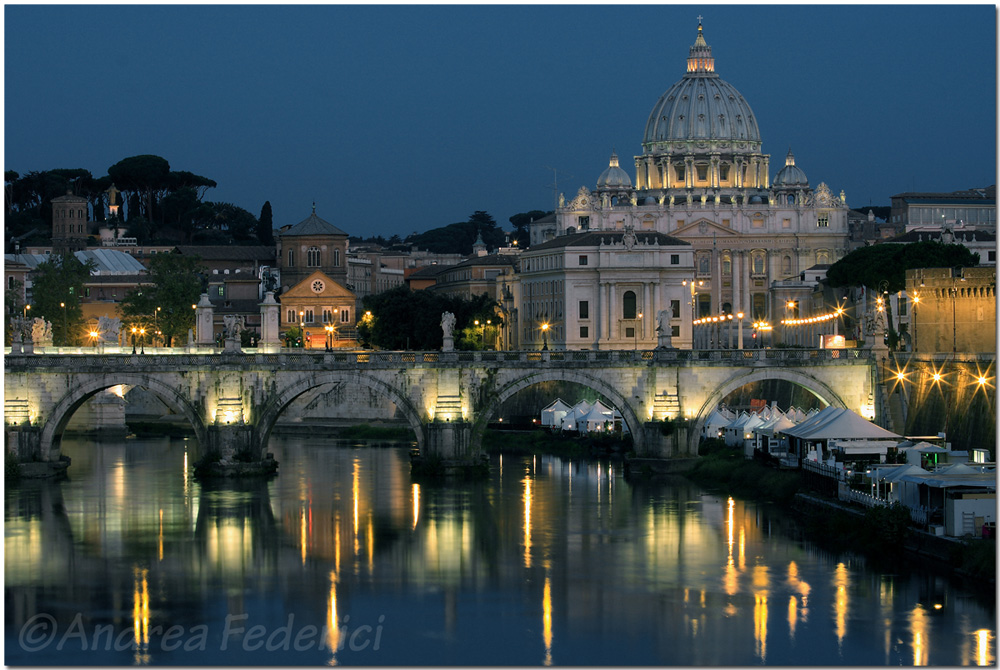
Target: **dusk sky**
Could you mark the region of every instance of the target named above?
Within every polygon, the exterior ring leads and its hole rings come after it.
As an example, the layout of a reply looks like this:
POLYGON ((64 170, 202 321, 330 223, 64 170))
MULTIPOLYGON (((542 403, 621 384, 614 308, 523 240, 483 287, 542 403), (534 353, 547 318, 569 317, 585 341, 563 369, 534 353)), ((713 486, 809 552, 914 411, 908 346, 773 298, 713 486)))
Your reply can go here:
POLYGON ((317 214, 352 235, 403 235, 467 219, 474 210, 486 210, 507 230, 510 215, 554 205, 554 181, 569 200, 583 184, 592 188, 614 149, 633 179, 646 119, 660 95, 682 77, 700 14, 719 75, 743 94, 757 118, 773 179, 790 147, 813 187, 824 182, 856 209, 889 204, 891 195, 906 191, 950 191, 996 183, 997 17, 995 5, 741 6, 703 5, 294 6, 232 5, 5 5, 5 171, 87 168, 98 178, 122 158, 142 154, 162 155, 174 169, 194 172, 219 182, 204 198, 239 205, 256 216, 269 199, 276 227, 306 219, 315 200, 317 214))

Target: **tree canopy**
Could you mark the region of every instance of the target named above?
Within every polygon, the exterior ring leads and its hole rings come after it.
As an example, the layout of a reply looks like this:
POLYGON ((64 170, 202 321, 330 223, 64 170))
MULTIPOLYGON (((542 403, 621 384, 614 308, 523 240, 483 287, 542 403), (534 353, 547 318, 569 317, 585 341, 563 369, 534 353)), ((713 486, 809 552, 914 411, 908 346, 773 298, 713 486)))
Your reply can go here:
POLYGON ((480 234, 487 248, 493 249, 503 245, 505 241, 505 235, 502 229, 498 228, 491 215, 481 210, 473 213, 467 221, 455 223, 408 236, 405 242, 434 253, 451 253, 465 255, 471 254, 473 245, 480 234))
POLYGON ((195 324, 195 315, 192 305, 197 303, 201 292, 200 257, 172 254, 157 254, 151 258, 147 278, 148 284, 142 285, 131 291, 123 300, 120 307, 126 332, 133 326, 145 328, 147 333, 160 330, 164 346, 172 346, 175 337, 186 343, 186 333, 195 324))
POLYGON ((907 269, 941 267, 969 267, 979 264, 979 256, 962 245, 929 241, 904 244, 878 244, 857 249, 833 264, 827 272, 828 283, 833 287, 864 286, 875 288, 883 281, 888 282, 888 291, 893 292, 905 290, 905 273, 907 269))
POLYGON ((81 302, 84 286, 94 268, 92 260, 84 263, 71 254, 65 255, 53 255, 37 266, 32 276, 32 305, 30 316, 43 318, 52 324, 53 343, 57 346, 73 346, 85 341, 85 330, 81 302))
POLYGON ((403 286, 375 295, 366 296, 363 300, 364 309, 372 314, 370 318, 364 317, 358 322, 359 339, 363 342, 381 349, 401 350, 406 349, 427 351, 440 349, 443 341, 441 317, 444 312, 452 312, 456 318, 455 330, 456 347, 460 349, 474 349, 482 346, 482 338, 474 327, 474 321, 478 319, 482 324, 489 318, 496 326, 501 324, 495 310, 496 302, 485 293, 468 300, 427 290, 413 291, 403 286))
POLYGON ((540 219, 553 213, 552 211, 530 210, 532 211, 515 214, 509 218, 510 223, 514 226, 514 238, 519 246, 526 249, 530 240, 530 235, 528 227, 532 221, 540 219))

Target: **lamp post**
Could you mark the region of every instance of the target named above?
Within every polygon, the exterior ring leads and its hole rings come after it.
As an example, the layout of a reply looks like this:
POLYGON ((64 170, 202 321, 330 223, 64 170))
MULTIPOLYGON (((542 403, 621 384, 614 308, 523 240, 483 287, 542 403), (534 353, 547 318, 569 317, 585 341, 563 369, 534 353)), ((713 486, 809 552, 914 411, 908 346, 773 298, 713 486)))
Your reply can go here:
POLYGON ((94 330, 89 331, 89 335, 91 339, 92 347, 96 348, 97 339, 99 335, 98 331, 94 330))
POLYGON ((63 312, 63 339, 64 345, 68 346, 69 344, 68 332, 67 319, 67 313, 66 306, 65 302, 60 302, 60 306, 63 312))
POLYGON ((744 312, 737 312, 738 326, 738 349, 740 350, 744 349, 743 336, 744 338, 743 327, 744 312))
POLYGON ((547 332, 549 328, 549 324, 547 322, 540 325, 543 333, 543 344, 542 351, 548 351, 547 340, 547 332))
POLYGON ((300 342, 303 348, 306 348, 306 344, 304 326, 304 310, 299 310, 300 324, 300 337, 299 335, 300 342))
POLYGON ((633 328, 634 332, 634 350, 637 350, 637 342, 639 329, 642 327, 642 323, 643 313, 638 311, 635 327, 633 328))
MULTIPOLYGON (((492 336, 492 331, 491 320, 487 319, 485 328, 483 329, 487 328, 487 327, 491 329, 491 334, 492 336)), ((492 342, 493 346, 490 348, 495 349, 495 342, 492 342)), ((485 344, 484 347, 485 349, 485 344)))
MULTIPOLYGON (((474 320, 474 325, 476 334, 480 334, 480 322, 477 318, 477 320, 474 320)), ((480 338, 480 343, 482 349, 482 335, 480 338)))
MULTIPOLYGON (((154 311, 154 334, 158 336, 161 334, 158 328, 158 313, 161 309, 158 305, 154 311)), ((154 342, 155 345, 155 339, 154 342)))
POLYGON ((138 330, 137 326, 132 326, 131 330, 132 338, 132 354, 134 355, 137 353, 136 348, 136 338, 138 330))
POLYGON ((914 292, 913 301, 913 306, 911 319, 912 341, 913 345, 912 348, 914 353, 918 352, 917 343, 917 322, 916 324, 917 307, 920 301, 920 297, 918 293, 914 292))
POLYGON ((144 342, 145 328, 139 328, 140 342, 140 354, 144 354, 144 342))
POLYGON ((728 339, 728 343, 727 348, 732 350, 733 340, 732 326, 733 314, 731 313, 726 314, 727 323, 728 339))
POLYGON ((332 351, 333 336, 334 328, 333 324, 328 324, 324 326, 326 333, 326 351, 332 351))

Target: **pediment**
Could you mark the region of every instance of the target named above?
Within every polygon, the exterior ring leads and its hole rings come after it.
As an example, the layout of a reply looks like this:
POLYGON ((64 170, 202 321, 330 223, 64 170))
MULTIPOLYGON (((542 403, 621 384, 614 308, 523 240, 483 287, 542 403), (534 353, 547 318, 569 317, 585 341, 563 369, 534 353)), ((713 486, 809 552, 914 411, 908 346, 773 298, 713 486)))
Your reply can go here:
POLYGON ((322 272, 316 271, 284 292, 281 297, 298 298, 355 298, 354 293, 322 272), (316 292, 313 285, 317 282, 322 282, 322 290, 316 292))
POLYGON ((703 218, 688 223, 671 232, 670 235, 682 239, 700 238, 713 236, 717 238, 736 238, 740 236, 737 232, 730 228, 721 225, 707 218, 703 218))

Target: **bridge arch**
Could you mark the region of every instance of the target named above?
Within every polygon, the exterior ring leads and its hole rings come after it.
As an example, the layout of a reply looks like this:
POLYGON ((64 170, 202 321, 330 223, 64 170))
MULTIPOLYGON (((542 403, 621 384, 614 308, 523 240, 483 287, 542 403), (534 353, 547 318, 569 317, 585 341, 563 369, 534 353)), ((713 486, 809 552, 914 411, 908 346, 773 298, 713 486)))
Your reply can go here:
POLYGON ((43 426, 40 437, 40 449, 43 460, 48 460, 54 446, 58 444, 64 429, 77 409, 91 397, 100 392, 119 385, 141 387, 151 391, 174 411, 185 417, 194 430, 199 444, 207 444, 207 428, 198 409, 192 405, 187 396, 175 386, 148 375, 124 372, 116 372, 93 375, 87 375, 83 381, 69 389, 55 404, 43 426))
POLYGON ((407 396, 403 395, 402 391, 382 380, 366 374, 348 371, 330 371, 311 374, 307 377, 301 378, 289 384, 270 397, 263 407, 256 420, 258 445, 262 451, 279 416, 291 402, 304 393, 314 388, 327 384, 345 383, 362 385, 388 397, 403 414, 416 435, 418 446, 422 447, 424 442, 423 425, 420 413, 407 396))
POLYGON ((615 387, 597 377, 572 369, 549 369, 528 374, 509 381, 502 388, 490 394, 488 402, 478 409, 472 427, 471 441, 475 445, 481 445, 483 436, 490 418, 498 412, 503 403, 521 390, 537 384, 551 381, 577 383, 600 393, 619 411, 632 436, 635 450, 640 452, 644 446, 644 435, 641 422, 628 401, 615 387))
POLYGON ((830 405, 841 408, 847 408, 846 403, 830 386, 814 376, 785 368, 762 368, 752 370, 731 378, 711 391, 697 413, 693 429, 689 434, 690 453, 696 454, 706 419, 713 409, 728 395, 742 386, 751 383, 768 380, 782 380, 795 384, 807 390, 820 400, 830 405))

